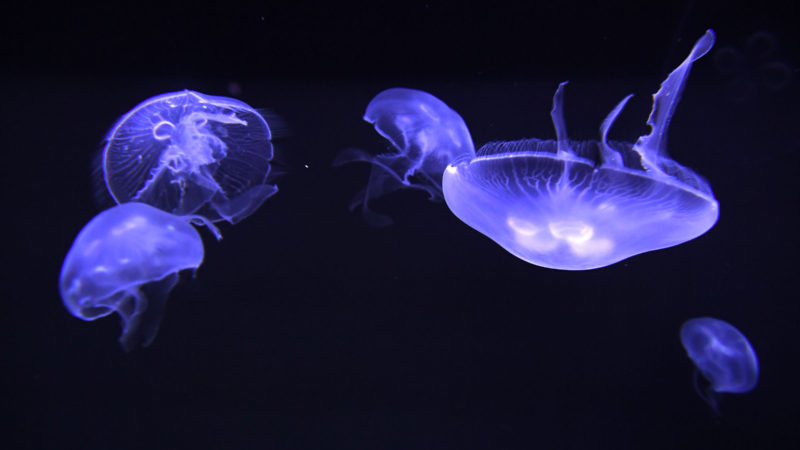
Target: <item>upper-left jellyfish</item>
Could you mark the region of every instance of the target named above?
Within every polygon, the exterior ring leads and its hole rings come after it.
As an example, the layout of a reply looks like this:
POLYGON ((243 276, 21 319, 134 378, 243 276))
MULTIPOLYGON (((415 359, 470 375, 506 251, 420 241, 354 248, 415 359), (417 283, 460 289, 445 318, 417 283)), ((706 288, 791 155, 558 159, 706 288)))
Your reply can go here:
POLYGON ((431 199, 442 200, 442 175, 448 164, 458 157, 475 157, 474 145, 466 124, 459 114, 435 96, 423 91, 405 88, 392 88, 381 92, 371 100, 366 109, 364 120, 373 124, 377 132, 387 139, 394 148, 391 152, 375 156, 358 149, 346 150, 335 159, 334 166, 354 161, 371 162, 372 168, 367 187, 352 200, 351 210, 361 205, 364 217, 371 225, 382 226, 391 224, 391 219, 386 216, 372 212, 368 207, 368 202, 398 189, 409 188, 425 190, 431 199))
POLYGON ((266 199, 277 192, 277 187, 268 182, 273 151, 271 130, 263 116, 247 104, 232 98, 212 96, 185 90, 156 96, 141 103, 120 118, 109 132, 102 153, 103 176, 108 191, 117 203, 138 201, 180 216, 195 215, 212 222, 224 220, 235 224, 253 213, 266 199))
POLYGON ((60 278, 60 293, 65 307, 76 317, 89 321, 117 312, 122 319, 123 332, 119 340, 125 350, 149 345, 155 337, 162 317, 167 296, 178 280, 178 272, 189 269, 195 270, 203 263, 204 249, 199 233, 189 224, 191 218, 181 218, 142 203, 131 202, 115 206, 97 215, 79 233, 63 262, 60 278))

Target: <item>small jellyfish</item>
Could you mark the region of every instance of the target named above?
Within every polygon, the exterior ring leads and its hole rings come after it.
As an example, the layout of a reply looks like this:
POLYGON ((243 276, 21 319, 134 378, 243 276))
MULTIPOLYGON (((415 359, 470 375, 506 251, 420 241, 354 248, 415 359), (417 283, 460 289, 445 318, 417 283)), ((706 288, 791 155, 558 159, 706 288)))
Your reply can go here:
POLYGON ((424 91, 402 88, 391 88, 380 93, 372 99, 365 112, 364 120, 373 124, 376 130, 392 144, 394 151, 375 156, 358 149, 346 150, 335 159, 334 166, 354 161, 363 161, 373 164, 367 187, 354 198, 351 204, 351 210, 361 205, 364 217, 371 225, 382 226, 390 224, 392 220, 383 215, 372 212, 368 207, 368 202, 398 189, 412 188, 426 191, 432 200, 442 200, 442 175, 449 162, 460 156, 474 156, 475 152, 471 136, 461 116, 436 97, 424 91))
POLYGON ((707 53, 714 43, 714 33, 709 29, 695 45, 687 59, 672 72, 654 95, 653 107, 647 123, 652 130, 634 143, 614 142, 607 139, 608 130, 631 96, 624 98, 608 115, 600 127, 601 141, 577 142, 568 139, 563 113, 563 82, 555 92, 551 114, 556 131, 557 140, 528 139, 510 142, 490 142, 482 147, 475 158, 463 157, 449 164, 442 179, 445 199, 452 212, 464 222, 492 239, 515 256, 538 266, 566 270, 585 270, 607 266, 637 254, 677 245, 702 235, 716 223, 719 213, 718 204, 707 182, 691 170, 670 159, 666 152, 667 129, 693 62, 707 53))
POLYGON ((703 399, 717 411, 717 393, 745 393, 751 391, 757 384, 759 373, 759 366, 755 351, 745 336, 737 329, 725 321, 713 318, 696 318, 685 322, 680 331, 681 342, 689 357, 709 384, 708 389, 702 390, 698 385, 700 379, 696 378, 696 389, 703 399))
POLYGON ((73 316, 89 321, 117 312, 122 319, 123 332, 119 340, 126 352, 138 346, 148 346, 153 340, 158 330, 168 294, 178 281, 178 272, 188 269, 197 269, 203 262, 204 250, 201 238, 189 221, 143 203, 131 202, 118 205, 97 215, 78 234, 63 263, 60 278, 60 291, 63 303, 73 316))
POLYGON ((212 222, 224 220, 234 224, 251 214, 269 197, 277 192, 277 187, 267 183, 273 151, 270 128, 264 118, 250 106, 236 99, 212 96, 186 90, 157 96, 141 103, 120 118, 107 135, 102 155, 102 167, 106 188, 118 204, 133 201, 142 202, 179 216, 192 215, 201 216, 212 222))

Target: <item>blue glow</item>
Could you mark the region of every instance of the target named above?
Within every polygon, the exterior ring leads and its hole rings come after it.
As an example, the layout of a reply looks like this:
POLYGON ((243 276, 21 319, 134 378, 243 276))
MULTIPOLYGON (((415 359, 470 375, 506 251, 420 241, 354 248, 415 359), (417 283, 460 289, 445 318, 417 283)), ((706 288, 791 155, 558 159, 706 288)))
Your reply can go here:
POLYGON ((401 188, 411 188, 425 190, 432 199, 442 199, 442 175, 449 162, 460 156, 474 157, 475 153, 471 136, 461 116, 436 97, 426 92, 404 88, 391 88, 380 93, 369 103, 363 119, 373 124, 376 130, 392 144, 394 151, 376 156, 357 149, 349 149, 338 156, 333 165, 339 165, 354 161, 363 161, 373 164, 367 187, 353 199, 351 210, 362 204, 362 212, 367 221, 376 226, 388 225, 392 222, 388 217, 372 212, 368 207, 369 201, 401 188))
POLYGON ((234 224, 250 215, 269 197, 277 192, 277 187, 267 183, 273 151, 270 128, 264 118, 250 106, 236 99, 211 96, 187 90, 156 96, 141 103, 119 119, 107 136, 101 159, 106 188, 117 203, 139 201, 181 216, 190 215, 201 216, 212 222, 224 220, 234 224))
POLYGON ((759 366, 755 351, 745 336, 737 329, 725 321, 713 318, 696 318, 688 321, 682 326, 680 334, 682 344, 691 360, 710 384, 710 390, 704 393, 698 390, 702 397, 716 409, 716 400, 712 393, 745 393, 751 391, 757 384, 759 373, 759 366))
POLYGON ((179 270, 196 269, 203 263, 204 249, 199 233, 184 219, 142 203, 132 202, 116 206, 97 215, 78 234, 63 263, 60 278, 60 291, 63 303, 73 316, 89 321, 117 312, 122 319, 123 332, 119 340, 125 350, 131 350, 139 345, 148 346, 157 333, 168 294, 177 282, 179 270))
POLYGON ((719 207, 707 182, 691 170, 670 159, 666 151, 667 129, 693 62, 707 53, 714 44, 715 34, 709 29, 695 45, 690 54, 668 77, 654 95, 653 107, 648 122, 652 130, 634 143, 608 141, 607 134, 615 119, 631 96, 624 98, 609 114, 600 127, 601 141, 579 142, 569 140, 563 116, 563 95, 565 83, 560 84, 555 94, 551 114, 556 131, 557 140, 528 139, 509 142, 490 142, 482 147, 475 158, 462 157, 448 166, 442 179, 445 199, 452 212, 464 222, 492 239, 516 256, 535 265, 564 270, 583 270, 603 267, 641 253, 677 245, 702 235, 717 223, 719 207))

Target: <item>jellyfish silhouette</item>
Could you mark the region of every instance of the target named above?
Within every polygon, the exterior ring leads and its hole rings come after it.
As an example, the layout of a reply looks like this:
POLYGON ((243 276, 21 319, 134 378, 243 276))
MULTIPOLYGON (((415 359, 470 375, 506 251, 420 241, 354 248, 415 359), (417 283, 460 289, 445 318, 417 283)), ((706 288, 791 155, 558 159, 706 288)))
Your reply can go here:
POLYGON ((755 351, 745 336, 737 329, 728 323, 718 319, 705 317, 692 319, 683 324, 680 333, 681 341, 689 357, 709 384, 707 389, 701 389, 699 385, 699 374, 696 374, 695 387, 702 398, 717 412, 717 393, 745 393, 751 391, 757 384, 759 373, 759 366, 755 351))
POLYGON ((795 78, 798 70, 782 59, 779 52, 780 40, 774 33, 767 31, 758 31, 749 36, 743 46, 727 45, 718 48, 713 55, 713 61, 716 68, 723 77, 725 90, 729 99, 738 102, 745 101, 768 92, 776 92, 783 91, 791 85, 795 78))
POLYGON ((188 219, 176 216, 142 203, 132 202, 116 206, 97 215, 78 234, 63 263, 60 278, 60 291, 63 303, 73 316, 89 321, 117 312, 122 319, 123 332, 119 340, 125 351, 150 344, 157 334, 168 294, 178 281, 178 272, 188 269, 197 269, 203 262, 204 250, 201 238, 188 219))
POLYGON ((106 188, 117 203, 139 201, 180 216, 197 215, 213 222, 225 220, 233 224, 252 214, 267 198, 276 193, 277 187, 267 183, 273 151, 270 128, 264 118, 250 106, 236 99, 212 96, 186 90, 160 95, 146 100, 121 117, 108 134, 102 154, 102 167, 106 188))
POLYGON ((608 130, 630 97, 624 98, 609 114, 600 127, 601 141, 577 142, 568 139, 563 113, 563 94, 565 83, 561 83, 555 93, 551 115, 556 131, 557 140, 526 139, 512 142, 491 142, 483 146, 474 158, 464 157, 450 163, 443 177, 443 188, 445 199, 452 212, 464 222, 492 239, 511 253, 527 262, 544 267, 567 270, 583 270, 604 267, 637 254, 677 245, 702 235, 716 223, 719 214, 718 205, 707 182, 691 170, 670 159, 666 152, 667 128, 693 62, 707 53, 714 43, 714 33, 709 29, 695 45, 687 59, 672 72, 654 95, 653 107, 648 122, 652 130, 634 143, 612 142, 607 139, 608 130))
POLYGON ((471 136, 461 116, 436 97, 424 91, 402 88, 391 88, 380 93, 372 99, 365 112, 364 120, 373 124, 378 133, 385 137, 394 147, 393 152, 377 155, 373 155, 358 149, 348 149, 341 153, 334 162, 336 166, 355 161, 371 162, 372 166, 367 187, 354 198, 351 204, 351 211, 361 205, 363 217, 374 226, 387 226, 392 222, 389 217, 371 211, 368 206, 369 201, 399 189, 409 188, 427 191, 431 200, 442 200, 442 175, 448 163, 459 156, 474 156, 475 152, 471 136))

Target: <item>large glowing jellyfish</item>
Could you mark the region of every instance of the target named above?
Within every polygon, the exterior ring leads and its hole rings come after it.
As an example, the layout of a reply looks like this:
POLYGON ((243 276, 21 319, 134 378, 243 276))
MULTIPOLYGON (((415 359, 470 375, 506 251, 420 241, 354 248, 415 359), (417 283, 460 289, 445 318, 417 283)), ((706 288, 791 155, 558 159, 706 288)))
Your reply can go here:
POLYGON ((608 130, 630 97, 623 99, 609 114, 600 126, 601 138, 599 142, 575 142, 568 139, 563 113, 563 82, 555 93, 551 114, 556 130, 557 140, 529 139, 511 142, 491 142, 482 147, 475 158, 462 157, 448 165, 443 178, 443 189, 446 202, 455 215, 523 260, 544 267, 568 270, 582 270, 603 267, 640 253, 674 246, 702 235, 716 223, 719 213, 718 204, 707 182, 694 172, 669 158, 666 147, 668 126, 693 62, 707 53, 714 44, 714 33, 709 29, 697 42, 686 60, 671 73, 654 96, 653 108, 648 121, 652 131, 633 143, 610 142, 607 138, 608 130))
POLYGON ((681 342, 698 370, 709 383, 708 389, 702 391, 696 383, 698 392, 704 400, 717 410, 717 393, 745 393, 754 389, 758 381, 759 366, 755 351, 745 336, 737 329, 725 321, 707 317, 691 319, 682 326, 680 333, 681 342))
POLYGON ((119 340, 125 350, 130 350, 140 345, 147 346, 153 341, 158 330, 168 294, 178 281, 178 272, 188 269, 197 269, 203 262, 204 250, 201 238, 186 218, 181 218, 142 203, 132 202, 116 206, 97 215, 78 234, 63 263, 60 278, 60 291, 64 306, 76 317, 89 321, 117 312, 122 319, 123 332, 119 340))
POLYGON ((369 201, 401 188, 412 188, 426 191, 432 199, 442 199, 442 175, 449 162, 460 156, 474 157, 475 153, 471 136, 461 116, 436 97, 424 91, 402 88, 391 88, 380 93, 369 103, 363 119, 372 124, 379 133, 392 143, 393 151, 375 156, 358 149, 349 149, 338 156, 333 165, 339 165, 354 161, 363 161, 373 164, 367 187, 352 200, 351 209, 362 206, 362 212, 368 223, 378 226, 391 224, 389 217, 372 212, 368 207, 369 201))
POLYGON ((262 115, 248 105, 236 99, 212 96, 186 90, 160 95, 146 100, 121 117, 108 134, 102 156, 102 168, 107 189, 117 203, 136 201, 146 203, 173 214, 201 216, 212 222, 223 220, 236 223, 254 212, 265 200, 277 191, 277 187, 267 183, 273 151, 270 128, 262 115))

